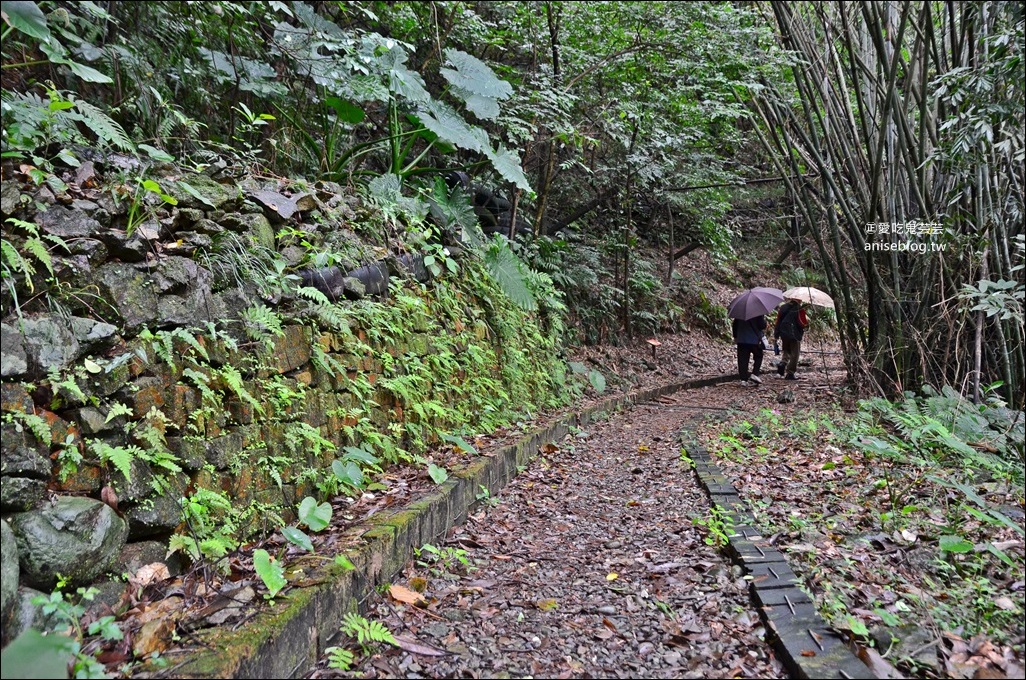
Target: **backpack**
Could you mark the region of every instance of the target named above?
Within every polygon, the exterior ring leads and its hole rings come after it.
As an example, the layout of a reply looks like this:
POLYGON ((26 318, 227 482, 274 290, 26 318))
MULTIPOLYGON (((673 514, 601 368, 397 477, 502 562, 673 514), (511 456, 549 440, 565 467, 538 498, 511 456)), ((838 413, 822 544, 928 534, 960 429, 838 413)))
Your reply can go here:
POLYGON ((780 337, 791 340, 801 340, 804 331, 799 322, 799 314, 800 306, 796 304, 788 304, 783 307, 780 312, 781 316, 777 328, 780 337))

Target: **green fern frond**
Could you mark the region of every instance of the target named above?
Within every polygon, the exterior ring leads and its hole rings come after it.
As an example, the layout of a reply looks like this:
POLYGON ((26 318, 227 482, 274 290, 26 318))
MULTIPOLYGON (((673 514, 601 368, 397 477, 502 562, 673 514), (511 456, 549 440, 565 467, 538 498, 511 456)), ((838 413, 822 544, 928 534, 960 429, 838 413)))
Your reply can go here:
POLYGON ((346 375, 348 369, 336 357, 324 351, 319 344, 315 344, 312 348, 312 355, 311 360, 316 366, 327 373, 334 375, 346 375))
POLYGON ((327 305, 332 305, 331 300, 321 291, 315 288, 307 286, 301 286, 296 291, 297 295, 320 304, 327 305))
POLYGON ((27 427, 37 441, 43 444, 48 448, 52 445, 52 432, 50 427, 42 417, 36 414, 17 411, 14 411, 4 414, 5 421, 15 421, 20 426, 27 427))
POLYGON ((264 410, 263 406, 252 396, 246 388, 240 372, 233 366, 227 365, 218 370, 220 374, 230 389, 243 401, 247 403, 255 409, 258 413, 263 414, 264 410))
POLYGON ((74 100, 75 107, 79 113, 75 115, 69 115, 69 117, 77 118, 93 131, 100 139, 126 152, 135 152, 135 146, 123 128, 119 124, 103 111, 86 100, 74 100))
POLYGON ((217 395, 209 386, 210 377, 205 374, 190 368, 185 368, 182 373, 182 376, 192 381, 200 392, 202 401, 206 405, 220 405, 220 400, 217 395))
POLYGON ((347 334, 351 331, 348 320, 340 307, 332 302, 325 294, 316 288, 303 286, 297 289, 297 295, 314 303, 313 310, 314 316, 325 327, 347 334))
POLYGON ((115 402, 111 407, 105 419, 105 423, 108 423, 120 416, 128 416, 130 419, 134 414, 134 410, 129 406, 121 402, 115 402))
POLYGON ((346 634, 356 638, 361 645, 371 642, 379 642, 398 646, 397 642, 387 627, 377 621, 371 621, 350 611, 344 618, 342 629, 346 634))
POLYGON ((3 269, 3 279, 12 278, 9 272, 13 270, 21 272, 25 278, 25 282, 28 287, 30 292, 34 292, 34 285, 32 281, 32 277, 35 273, 35 269, 32 264, 27 258, 23 257, 11 243, 4 239, 0 245, 0 257, 2 257, 3 269))
POLYGON ((207 351, 192 332, 184 328, 178 328, 173 331, 174 336, 182 339, 200 355, 204 360, 209 361, 209 355, 207 351))
POLYGON ((88 447, 98 458, 103 464, 110 464, 121 473, 129 483, 132 479, 131 472, 132 462, 138 457, 142 450, 133 445, 126 446, 113 446, 101 440, 95 439, 89 442, 88 447))
POLYGON ((53 275, 53 270, 51 256, 45 244, 41 239, 35 238, 30 238, 25 241, 24 248, 36 258, 40 263, 44 265, 51 275, 53 275))
POLYGON ((535 311, 537 307, 536 300, 527 285, 526 277, 523 264, 504 240, 495 239, 485 254, 485 262, 490 274, 507 296, 518 306, 527 311, 535 311))
POLYGON ((268 333, 277 337, 284 336, 283 322, 279 314, 263 305, 255 305, 242 312, 240 316, 246 323, 246 335, 254 340, 261 340, 269 343, 268 333))
POLYGON ((328 660, 328 666, 333 669, 343 671, 349 671, 355 658, 353 652, 340 647, 330 647, 325 650, 328 660))
POLYGON ((199 542, 199 551, 206 557, 215 559, 223 557, 235 548, 235 543, 224 536, 216 536, 204 539, 199 542))
POLYGON ((197 561, 201 558, 198 545, 194 539, 188 536, 176 534, 170 537, 166 556, 169 557, 177 552, 181 552, 189 556, 190 559, 197 561))

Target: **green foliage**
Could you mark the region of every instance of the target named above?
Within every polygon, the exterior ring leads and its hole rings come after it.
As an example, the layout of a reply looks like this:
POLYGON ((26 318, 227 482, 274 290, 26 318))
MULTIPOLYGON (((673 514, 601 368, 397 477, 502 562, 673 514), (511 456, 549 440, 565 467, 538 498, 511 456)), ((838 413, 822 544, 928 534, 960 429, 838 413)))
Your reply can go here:
POLYGON ((242 376, 238 368, 227 364, 216 370, 216 375, 220 377, 228 388, 243 402, 250 405, 258 414, 263 414, 265 410, 262 404, 247 390, 242 376))
POLYGON ((178 203, 177 199, 165 192, 155 180, 139 177, 137 181, 137 186, 132 194, 132 201, 129 207, 126 228, 127 235, 131 236, 139 224, 148 218, 152 219, 156 213, 152 207, 143 207, 148 205, 147 197, 151 195, 155 196, 165 204, 174 206, 178 203))
POLYGON ((84 624, 86 611, 84 604, 93 600, 99 592, 96 588, 77 588, 76 598, 70 598, 61 591, 66 582, 61 578, 55 591, 48 595, 38 595, 32 598, 32 605, 40 607, 44 616, 54 621, 57 632, 44 636, 34 629, 26 630, 3 650, 4 674, 13 677, 68 677, 85 678, 106 677, 104 667, 93 654, 99 654, 95 644, 87 645, 87 638, 96 638, 105 643, 121 641, 124 637, 113 616, 103 616, 84 624))
POLYGON ((533 311, 537 309, 537 303, 527 285, 525 266, 510 248, 506 240, 496 235, 485 252, 485 261, 491 275, 506 295, 517 305, 526 311, 533 311))
POLYGON ((440 435, 441 439, 455 445, 460 450, 464 452, 469 453, 475 456, 479 455, 479 453, 474 446, 465 441, 463 438, 458 436, 442 433, 440 435))
POLYGON ((729 539, 733 532, 733 520, 728 510, 717 504, 712 506, 708 517, 692 517, 692 524, 705 530, 704 542, 708 545, 722 548, 729 543, 729 539))
POLYGON ((325 649, 325 654, 328 660, 328 665, 330 668, 344 672, 350 670, 356 656, 350 651, 340 647, 333 646, 325 649))
POLYGON ((53 634, 46 635, 30 627, 5 646, 0 656, 5 675, 14 678, 63 678, 68 677, 68 668, 74 661, 76 669, 76 678, 79 671, 86 671, 88 677, 104 677, 102 665, 90 657, 79 657, 80 643, 67 635, 53 634))
POLYGON ((380 459, 372 453, 363 448, 346 446, 342 457, 332 462, 331 467, 332 474, 327 481, 320 485, 321 490, 327 495, 334 495, 340 492, 352 495, 357 495, 368 486, 369 478, 365 473, 365 469, 375 472, 381 472, 380 459))
POLYGON ((724 338, 729 337, 729 330, 730 326, 726 308, 713 302, 704 291, 698 291, 690 294, 686 302, 686 306, 698 323, 699 327, 706 329, 713 335, 724 338))
POLYGON ((318 532, 324 529, 329 525, 332 515, 332 508, 330 504, 326 503, 322 503, 318 504, 314 498, 310 497, 306 497, 301 503, 298 511, 300 523, 309 527, 311 531, 318 532))
POLYGON ((253 555, 254 569, 268 590, 267 596, 272 599, 287 585, 287 581, 284 576, 284 569, 278 561, 270 555, 266 550, 260 549, 256 549, 253 555))
POLYGON ((428 465, 428 474, 435 483, 440 485, 448 479, 448 473, 444 468, 432 463, 428 465))
POLYGON ((414 548, 414 554, 417 562, 420 566, 427 567, 434 574, 442 574, 451 573, 460 568, 470 571, 474 569, 464 549, 452 547, 438 547, 428 543, 418 548, 414 548))
MULTIPOLYGON (((4 279, 14 279, 17 274, 21 274, 29 291, 34 291, 34 284, 32 278, 36 273, 35 263, 40 264, 53 276, 52 259, 44 239, 67 251, 67 245, 60 237, 53 235, 40 235, 38 224, 9 217, 4 221, 28 234, 21 243, 22 252, 10 241, 5 238, 2 241, 2 271, 4 279)), ((9 231, 4 230, 5 237, 9 231)))
POLYGON ((189 534, 176 534, 170 538, 169 554, 181 551, 186 553, 193 560, 209 559, 216 564, 222 564, 222 558, 238 546, 240 540, 236 537, 238 526, 238 516, 233 510, 231 499, 218 492, 209 489, 199 488, 191 495, 181 499, 182 518, 189 534))
POLYGON ((939 547, 941 551, 956 553, 966 553, 974 550, 974 545, 960 536, 956 535, 941 535, 939 538, 939 547))
MULTIPOLYGON (((1002 320, 1011 320, 1021 325, 1024 321, 1024 300, 1026 300, 1026 288, 1021 281, 1000 279, 1002 280, 979 280, 975 286, 964 283, 960 296, 970 311, 983 311, 987 317, 998 317, 1002 320)), ((1013 268, 1013 270, 1022 269, 1021 265, 1013 268)))
POLYGON ((131 482, 132 476, 131 472, 132 464, 140 455, 142 451, 139 447, 134 445, 120 446, 113 446, 100 439, 93 439, 88 441, 87 447, 89 451, 97 457, 101 463, 111 465, 121 473, 127 481, 131 482))
POLYGON ((374 643, 389 644, 395 646, 399 645, 386 626, 380 622, 370 621, 358 614, 351 611, 342 619, 342 629, 343 634, 356 640, 365 654, 370 653, 374 643))
POLYGON ((852 436, 852 444, 861 448, 873 447, 877 450, 921 457, 926 460, 950 461, 970 469, 985 470, 1014 479, 1020 484, 1024 481, 1022 472, 1024 429, 1022 418, 1005 408, 1001 402, 993 401, 989 404, 974 404, 946 385, 940 392, 929 386, 924 386, 922 397, 907 392, 904 400, 896 404, 881 398, 868 399, 860 402, 860 419, 869 429, 868 433, 864 428, 852 436), (897 437, 871 427, 881 424, 893 429, 897 437))
POLYGON ((266 347, 273 347, 275 337, 283 337, 285 333, 282 319, 280 314, 262 304, 256 304, 244 310, 240 315, 245 325, 245 333, 250 339, 263 342, 266 347))
MULTIPOLYGON (((214 274, 214 290, 224 290, 232 287, 244 291, 254 286, 264 299, 275 299, 284 292, 294 289, 300 280, 298 276, 286 272, 287 264, 278 252, 255 243, 247 242, 242 236, 229 231, 218 234, 214 241, 213 247, 200 253, 198 259, 214 274)), ((253 315, 257 326, 265 322, 267 314, 275 313, 269 310, 253 309, 246 313, 253 315)), ((273 320, 266 325, 273 329, 273 320)))
POLYGON ((596 393, 600 394, 604 391, 606 386, 605 379, 601 372, 594 369, 590 369, 580 362, 569 362, 568 364, 573 374, 588 382, 592 386, 596 393))
POLYGON ((308 552, 314 552, 314 547, 309 535, 296 527, 290 526, 282 527, 282 535, 291 543, 302 548, 308 552))
POLYGON ((492 507, 497 506, 499 502, 498 499, 493 497, 489 489, 483 485, 479 485, 479 492, 475 495, 475 499, 483 502, 492 507))
POLYGON ((3 412, 3 421, 9 423, 13 423, 16 431, 21 432, 26 428, 30 431, 37 441, 48 448, 52 446, 52 430, 44 418, 34 413, 28 413, 20 411, 3 412))
POLYGON ((182 345, 188 346, 205 361, 209 361, 209 354, 191 330, 182 327, 169 330, 158 330, 154 333, 147 328, 143 329, 138 336, 141 340, 149 341, 156 355, 170 367, 176 367, 181 359, 180 350, 182 345), (175 346, 177 341, 180 346, 175 346))

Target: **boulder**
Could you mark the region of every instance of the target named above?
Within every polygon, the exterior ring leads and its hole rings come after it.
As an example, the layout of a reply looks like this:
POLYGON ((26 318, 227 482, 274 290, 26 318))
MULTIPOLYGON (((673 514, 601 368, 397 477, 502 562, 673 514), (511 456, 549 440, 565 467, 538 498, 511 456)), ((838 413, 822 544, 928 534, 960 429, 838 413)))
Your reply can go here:
POLYGON ((10 525, 16 537, 23 583, 49 592, 56 585, 59 574, 67 579, 71 586, 85 586, 101 576, 111 568, 128 537, 128 524, 107 505, 92 498, 63 496, 42 509, 13 515, 10 525))
POLYGON ((4 378, 17 378, 26 374, 28 370, 28 357, 22 335, 14 324, 2 323, 0 327, 0 374, 4 378))
POLYGON ((13 532, 6 521, 0 521, 0 620, 6 622, 15 602, 17 592, 19 576, 18 550, 16 540, 13 532))

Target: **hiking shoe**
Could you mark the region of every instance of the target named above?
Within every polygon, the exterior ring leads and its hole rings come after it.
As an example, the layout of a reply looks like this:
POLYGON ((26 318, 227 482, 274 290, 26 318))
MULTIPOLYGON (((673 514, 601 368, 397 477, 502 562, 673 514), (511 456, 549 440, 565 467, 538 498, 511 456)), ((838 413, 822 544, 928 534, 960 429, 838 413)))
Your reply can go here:
POLYGON ((781 363, 777 365, 777 372, 779 376, 784 377, 785 373, 785 368, 783 363, 781 363))
POLYGON ((752 374, 750 378, 750 382, 758 385, 762 383, 762 379, 756 374, 752 374))
POLYGON ((797 380, 796 376, 792 373, 790 373, 786 375, 784 379, 789 381, 793 381, 797 380))

